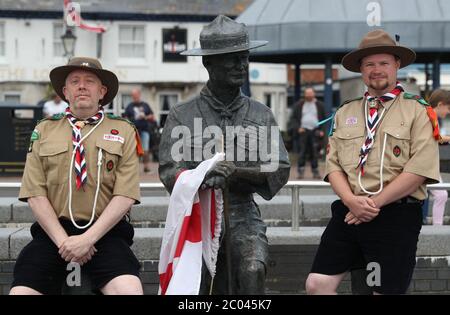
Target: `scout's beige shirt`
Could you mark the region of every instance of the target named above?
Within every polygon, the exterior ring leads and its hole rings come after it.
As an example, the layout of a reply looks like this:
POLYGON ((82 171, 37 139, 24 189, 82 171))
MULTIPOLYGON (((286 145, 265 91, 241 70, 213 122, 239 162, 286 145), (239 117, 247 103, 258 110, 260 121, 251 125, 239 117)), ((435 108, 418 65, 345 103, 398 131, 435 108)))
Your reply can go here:
MULTIPOLYGON (((40 137, 32 143, 31 152, 28 153, 18 200, 25 201, 30 197, 39 196, 46 196, 52 205, 58 217, 70 218, 68 202, 69 190, 68 182, 69 178, 69 168, 72 173, 72 209, 75 220, 89 220, 91 216, 97 182, 98 168, 97 164, 99 147, 103 150, 103 154, 100 179, 101 183, 97 202, 95 219, 97 219, 114 196, 119 195, 134 199, 138 204, 140 199, 139 180, 139 165, 136 147, 135 130, 128 122, 117 119, 111 119, 106 115, 101 125, 97 127, 89 137, 83 141, 88 175, 84 189, 76 190, 74 168, 70 164, 73 150, 72 137, 72 128, 65 117, 58 120, 45 120, 35 127, 40 137), (121 141, 112 141, 111 139, 118 139, 121 141), (109 137, 113 134, 117 137, 109 137)), ((81 132, 84 137, 95 125, 86 125, 81 132)))
MULTIPOLYGON (((438 143, 433 137, 432 126, 426 112, 425 106, 414 100, 404 98, 403 92, 398 97, 384 104, 385 111, 375 136, 375 140, 364 167, 365 173, 361 180, 362 184, 367 191, 376 192, 380 186, 380 179, 381 155, 385 134, 387 135, 383 169, 383 182, 385 187, 397 177, 401 172, 407 172, 426 177, 426 181, 411 196, 421 200, 426 199, 426 184, 439 183, 439 158, 438 143)), ((341 171, 345 173, 354 195, 366 195, 359 185, 358 178, 360 169, 356 168, 359 161, 359 155, 361 147, 366 138, 365 115, 364 111, 365 99, 353 101, 343 106, 335 113, 335 131, 330 138, 326 163, 325 181, 328 181, 328 175, 334 171, 341 171)), ((382 108, 378 111, 381 115, 382 108)))

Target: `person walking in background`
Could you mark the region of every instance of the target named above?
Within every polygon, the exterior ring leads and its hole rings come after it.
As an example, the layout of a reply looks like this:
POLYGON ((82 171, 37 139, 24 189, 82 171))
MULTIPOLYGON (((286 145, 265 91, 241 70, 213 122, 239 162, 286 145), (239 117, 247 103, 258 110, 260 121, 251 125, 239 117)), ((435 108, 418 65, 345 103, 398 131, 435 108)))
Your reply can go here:
POLYGON ((128 105, 126 109, 124 114, 130 121, 134 123, 139 133, 142 142, 142 146, 144 151, 143 161, 144 167, 144 172, 148 173, 151 171, 150 166, 149 150, 150 142, 150 131, 149 133, 150 124, 149 122, 154 120, 154 115, 152 110, 148 103, 141 101, 141 93, 140 89, 132 89, 131 96, 133 101, 128 105))
POLYGON ((51 99, 44 103, 43 109, 43 113, 45 118, 48 118, 56 114, 64 113, 68 105, 65 101, 62 100, 60 96, 53 92, 51 95, 51 99))
POLYGON ((294 143, 294 151, 298 152, 298 162, 297 164, 298 178, 303 180, 307 155, 309 155, 313 177, 315 179, 320 179, 321 177, 318 170, 318 143, 320 139, 324 137, 324 132, 323 127, 317 125, 319 121, 323 120, 325 116, 323 104, 315 98, 315 92, 313 88, 306 88, 304 92, 304 100, 301 101, 295 104, 289 123, 289 128, 293 137, 294 143))
MULTIPOLYGON (((429 103, 436 113, 439 119, 444 119, 450 112, 450 92, 442 89, 436 89, 431 95, 429 99, 429 103)), ((432 209, 433 221, 432 220, 433 225, 442 225, 444 216, 445 206, 448 198, 448 194, 446 190, 430 190, 430 194, 432 195, 434 200, 432 209)), ((450 136, 443 134, 441 129, 441 134, 439 142, 441 145, 450 142, 450 136)), ((440 181, 442 184, 442 177, 440 177, 440 181)))

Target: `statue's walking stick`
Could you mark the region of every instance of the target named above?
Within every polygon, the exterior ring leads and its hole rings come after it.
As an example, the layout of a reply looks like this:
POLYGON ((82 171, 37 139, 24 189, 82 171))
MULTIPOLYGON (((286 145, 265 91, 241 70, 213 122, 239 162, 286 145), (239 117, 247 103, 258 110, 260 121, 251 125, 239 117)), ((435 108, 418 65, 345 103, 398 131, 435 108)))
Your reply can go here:
POLYGON ((232 289, 232 283, 231 260, 231 232, 229 214, 229 194, 228 185, 227 183, 224 190, 223 188, 223 201, 225 225, 225 252, 226 258, 227 278, 227 282, 228 294, 231 295, 233 294, 232 289))
MULTIPOLYGON (((227 280, 227 284, 228 294, 231 295, 233 294, 232 289, 232 283, 231 260, 231 234, 229 210, 229 196, 228 181, 225 182, 225 187, 222 191, 223 195, 223 211, 225 223, 225 252, 226 260, 227 280)), ((225 140, 222 134, 221 141, 221 152, 225 154, 225 140)))

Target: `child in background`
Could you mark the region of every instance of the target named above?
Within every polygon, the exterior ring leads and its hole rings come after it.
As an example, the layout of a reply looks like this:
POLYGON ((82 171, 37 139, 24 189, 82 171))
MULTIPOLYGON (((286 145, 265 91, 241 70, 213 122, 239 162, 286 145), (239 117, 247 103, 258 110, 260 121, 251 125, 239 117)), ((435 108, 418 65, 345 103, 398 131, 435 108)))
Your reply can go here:
MULTIPOLYGON (((450 92, 442 89, 436 89, 431 95, 429 99, 429 103, 436 113, 439 119, 444 119, 450 112, 450 92)), ((434 201, 432 210, 433 218, 433 225, 443 225, 443 220, 446 202, 448 198, 448 194, 446 190, 431 190, 430 193, 433 197, 434 201)), ((441 135, 441 139, 439 141, 440 144, 449 143, 450 141, 450 136, 445 135, 441 135)), ((439 181, 442 182, 442 176, 439 181)))

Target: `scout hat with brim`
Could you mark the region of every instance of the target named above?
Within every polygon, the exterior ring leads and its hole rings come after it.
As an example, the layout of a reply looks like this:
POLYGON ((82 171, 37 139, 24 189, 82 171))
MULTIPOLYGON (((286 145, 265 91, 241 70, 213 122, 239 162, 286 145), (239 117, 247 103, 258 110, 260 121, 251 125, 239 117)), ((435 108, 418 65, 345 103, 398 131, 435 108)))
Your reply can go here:
POLYGON ((54 68, 50 73, 50 80, 55 91, 63 100, 67 101, 63 93, 63 89, 67 77, 73 70, 82 70, 94 73, 101 81, 103 85, 107 87, 107 92, 101 101, 101 105, 106 105, 112 101, 118 92, 118 79, 113 72, 103 69, 100 62, 97 59, 85 57, 74 57, 69 60, 67 65, 54 68))
POLYGON ((400 59, 400 68, 405 67, 415 61, 416 55, 414 51, 406 47, 400 45, 390 37, 388 33, 381 29, 377 29, 366 34, 361 41, 357 49, 345 55, 342 60, 342 65, 348 70, 354 72, 360 72, 360 66, 362 58, 370 55, 383 53, 395 55, 400 59))
POLYGON ((223 15, 219 15, 210 23, 204 26, 200 34, 200 48, 196 48, 184 51, 180 53, 181 55, 194 56, 203 56, 224 54, 254 49, 266 45, 268 41, 254 41, 249 40, 249 35, 245 24, 236 22, 228 17, 223 15))

